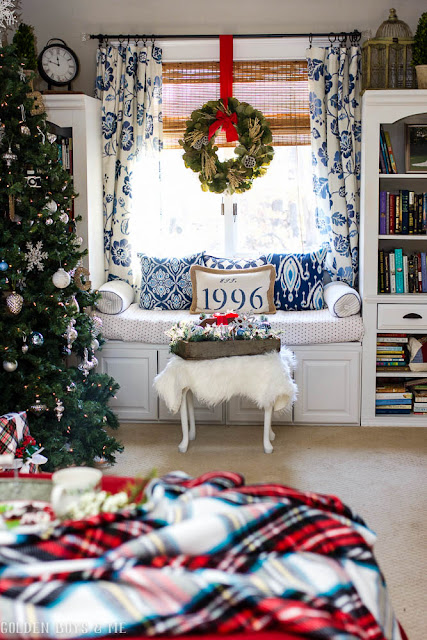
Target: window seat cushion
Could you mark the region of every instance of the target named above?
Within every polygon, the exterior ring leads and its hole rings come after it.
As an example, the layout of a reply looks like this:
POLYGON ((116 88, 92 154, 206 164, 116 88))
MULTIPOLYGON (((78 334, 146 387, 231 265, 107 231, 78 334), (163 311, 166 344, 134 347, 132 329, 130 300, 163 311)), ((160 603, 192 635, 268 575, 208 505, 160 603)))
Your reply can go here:
MULTIPOLYGON (((268 320, 274 330, 282 330, 281 341, 283 345, 320 344, 359 341, 363 338, 363 324, 360 314, 342 318, 333 317, 328 309, 303 311, 279 311, 273 316, 268 316, 268 320)), ((165 333, 173 324, 179 321, 193 321, 198 318, 185 310, 172 311, 168 310, 143 310, 135 303, 123 312, 117 315, 109 315, 98 312, 95 314, 103 320, 102 334, 105 338, 130 342, 138 342, 146 344, 168 344, 169 340, 165 333)))

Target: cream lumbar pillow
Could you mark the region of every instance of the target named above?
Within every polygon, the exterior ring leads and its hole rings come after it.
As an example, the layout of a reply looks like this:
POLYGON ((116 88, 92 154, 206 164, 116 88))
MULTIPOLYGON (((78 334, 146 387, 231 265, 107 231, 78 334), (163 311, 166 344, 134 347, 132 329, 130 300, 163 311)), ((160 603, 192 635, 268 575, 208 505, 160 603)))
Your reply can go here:
POLYGON ((345 282, 338 281, 334 281, 325 285, 323 291, 324 299, 331 314, 336 317, 346 317, 357 314, 360 310, 361 306, 361 301, 359 293, 345 282))
POLYGON ((263 313, 268 314, 276 312, 274 301, 274 286, 276 275, 275 267, 271 264, 248 269, 234 269, 236 270, 212 269, 194 264, 190 270, 193 294, 190 313, 210 313, 224 312, 233 310, 238 313, 263 313))
POLYGON ((112 315, 120 313, 126 310, 134 301, 134 290, 127 282, 120 280, 113 280, 104 284, 99 288, 99 292, 101 295, 100 299, 96 301, 96 306, 99 311, 103 313, 112 315))

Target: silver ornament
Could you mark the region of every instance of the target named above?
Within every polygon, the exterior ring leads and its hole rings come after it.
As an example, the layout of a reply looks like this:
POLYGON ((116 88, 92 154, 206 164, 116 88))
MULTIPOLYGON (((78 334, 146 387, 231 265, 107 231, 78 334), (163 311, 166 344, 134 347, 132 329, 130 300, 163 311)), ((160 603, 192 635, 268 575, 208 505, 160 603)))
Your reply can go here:
POLYGON ((75 392, 77 388, 75 383, 73 382, 71 382, 70 385, 67 386, 67 391, 70 392, 75 392))
POLYGON ((101 318, 97 316, 92 316, 93 327, 92 328, 92 334, 95 338, 101 331, 103 322, 101 318))
POLYGON ((31 343, 35 346, 42 346, 44 342, 44 338, 42 334, 38 332, 35 332, 31 333, 30 338, 31 343))
POLYGON ((56 141, 57 137, 56 135, 52 133, 48 133, 47 136, 48 141, 52 144, 56 141))
POLYGON ((57 398, 56 401, 56 406, 54 410, 56 414, 58 422, 60 422, 61 419, 64 412, 64 408, 63 404, 61 400, 57 398))
POLYGON ((69 215, 68 217, 67 213, 64 212, 59 216, 59 220, 64 223, 67 223, 69 219, 69 215))
POLYGON ((21 348, 23 354, 26 354, 28 352, 29 348, 29 346, 25 343, 24 343, 21 348))
POLYGON ((92 340, 91 344, 91 348, 93 351, 97 351, 98 350, 100 345, 99 346, 99 342, 96 338, 92 340))
POLYGON ((252 156, 245 156, 245 157, 243 160, 243 164, 245 167, 246 168, 254 168, 256 164, 256 159, 252 156))
POLYGON ((13 361, 3 361, 3 367, 6 372, 13 372, 17 369, 18 365, 17 361, 15 360, 13 361))
POLYGON ((209 137, 206 135, 201 138, 202 145, 206 146, 209 142, 209 137))
POLYGON ((83 243, 83 238, 81 237, 76 237, 74 241, 74 243, 78 246, 82 245, 83 243))
POLYGON ((40 414, 47 410, 47 406, 44 404, 40 402, 41 401, 37 399, 34 404, 30 406, 30 410, 37 414, 40 414))
POLYGON ((6 299, 6 304, 9 311, 13 314, 17 315, 21 311, 24 301, 23 297, 15 292, 12 292, 6 299))
POLYGON ((10 144, 8 150, 8 151, 3 153, 2 156, 3 159, 6 163, 7 167, 10 167, 13 161, 17 160, 17 155, 13 152, 12 151, 10 144))
POLYGON ((29 135, 32 133, 27 125, 21 125, 21 133, 24 135, 29 135))
POLYGON ((53 224, 53 219, 49 217, 49 218, 46 219, 45 222, 46 225, 49 226, 53 224))
POLYGON ((49 212, 54 213, 57 211, 58 207, 57 203, 55 201, 51 200, 45 204, 44 209, 47 209, 49 212))
POLYGON ((59 268, 58 271, 53 274, 52 279, 53 284, 58 288, 62 289, 66 287, 70 284, 71 278, 69 274, 63 268, 59 268))
POLYGON ((198 139, 200 140, 195 141, 192 145, 195 150, 201 150, 202 146, 203 146, 202 139, 198 139))

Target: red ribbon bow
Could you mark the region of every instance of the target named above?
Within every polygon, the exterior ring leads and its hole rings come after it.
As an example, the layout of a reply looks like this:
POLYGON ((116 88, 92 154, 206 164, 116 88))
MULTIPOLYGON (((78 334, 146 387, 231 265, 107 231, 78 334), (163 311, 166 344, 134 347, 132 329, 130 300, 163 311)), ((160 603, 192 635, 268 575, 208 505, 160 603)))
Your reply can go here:
POLYGON ((235 113, 228 115, 222 111, 218 110, 216 114, 216 120, 210 125, 209 130, 209 134, 208 136, 210 140, 217 130, 222 127, 226 135, 227 142, 230 142, 238 140, 238 134, 235 125, 237 122, 237 114, 235 113))

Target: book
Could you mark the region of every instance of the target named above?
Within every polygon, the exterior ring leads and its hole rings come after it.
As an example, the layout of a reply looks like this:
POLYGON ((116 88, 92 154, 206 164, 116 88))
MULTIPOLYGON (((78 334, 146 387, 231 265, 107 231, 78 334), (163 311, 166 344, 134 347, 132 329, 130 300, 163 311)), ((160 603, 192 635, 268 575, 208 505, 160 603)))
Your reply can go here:
POLYGON ((408 193, 408 234, 415 234, 415 195, 414 191, 409 190, 408 193))
POLYGON ((380 191, 379 198, 379 231, 380 235, 384 235, 388 233, 386 225, 387 198, 387 191, 380 191))
POLYGON ((404 393, 408 391, 403 383, 392 382, 388 382, 382 383, 377 381, 376 389, 376 393, 404 393))
POLYGON ((410 414, 411 410, 409 409, 395 408, 376 408, 376 413, 377 415, 388 414, 410 414))
POLYGON ((401 200, 401 214, 402 222, 400 232, 402 234, 409 234, 409 190, 401 190, 400 194, 401 200))
POLYGON ((427 292, 427 252, 421 252, 420 256, 421 266, 421 276, 422 288, 422 292, 427 292))
MULTIPOLYGON (((381 407, 389 406, 393 406, 397 409, 396 405, 399 405, 399 408, 405 408, 404 405, 412 405, 412 399, 405 399, 400 398, 396 399, 376 399, 376 406, 383 406, 381 407)), ((426 407, 427 407, 427 404, 423 403, 426 407)))
POLYGON ((385 173, 389 174, 392 172, 391 167, 390 159, 388 154, 386 142, 382 125, 380 125, 380 147, 383 158, 383 159, 385 166, 385 173))
POLYGON ((400 248, 396 248, 394 252, 395 254, 395 259, 396 281, 396 293, 404 293, 404 288, 403 265, 403 250, 400 248))
POLYGON ((385 263, 384 250, 381 249, 378 254, 378 289, 379 293, 385 293, 385 263))
POLYGON ((395 232, 396 234, 401 233, 401 198, 400 193, 396 195, 396 202, 395 223, 395 232))
POLYGON ((391 170, 391 172, 396 174, 397 172, 397 168, 393 151, 391 141, 390 135, 388 131, 384 130, 384 134, 386 146, 390 162, 391 170))
POLYGON ((404 293, 408 293, 409 291, 409 284, 408 261, 408 257, 407 255, 403 255, 403 269, 404 289, 404 293))
POLYGON ((420 378, 406 381, 405 384, 406 387, 419 387, 424 388, 424 386, 427 390, 427 377, 425 378, 420 378))
POLYGON ((398 343, 405 344, 403 343, 408 343, 409 340, 407 336, 402 334, 378 334, 377 337, 377 344, 398 343))
POLYGON ((375 397, 380 400, 395 399, 412 399, 413 395, 411 392, 399 392, 383 393, 379 393, 377 392, 375 397))

